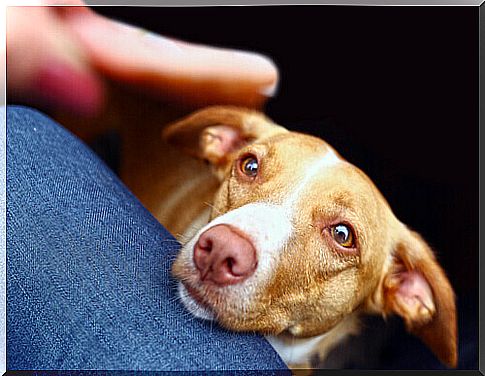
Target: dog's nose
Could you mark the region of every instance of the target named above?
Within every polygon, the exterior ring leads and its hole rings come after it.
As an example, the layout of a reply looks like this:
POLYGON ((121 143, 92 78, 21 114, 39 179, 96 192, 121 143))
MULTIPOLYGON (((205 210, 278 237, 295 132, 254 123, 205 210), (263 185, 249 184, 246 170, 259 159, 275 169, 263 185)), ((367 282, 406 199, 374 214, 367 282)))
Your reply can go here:
POLYGON ((240 283, 253 274, 257 265, 256 251, 252 243, 233 228, 223 224, 212 227, 201 234, 194 248, 194 262, 201 274, 202 281, 211 281, 222 286, 240 283))

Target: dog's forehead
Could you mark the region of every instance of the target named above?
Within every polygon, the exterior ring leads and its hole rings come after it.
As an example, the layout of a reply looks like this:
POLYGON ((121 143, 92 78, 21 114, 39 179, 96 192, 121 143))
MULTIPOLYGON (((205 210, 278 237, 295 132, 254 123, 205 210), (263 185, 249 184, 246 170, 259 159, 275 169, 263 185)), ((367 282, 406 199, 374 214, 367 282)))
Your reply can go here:
POLYGON ((265 158, 269 159, 268 163, 271 168, 276 166, 277 174, 272 171, 267 173, 279 179, 283 179, 287 181, 286 189, 293 185, 293 200, 306 194, 328 196, 331 192, 344 205, 351 206, 352 202, 351 197, 357 195, 359 199, 365 197, 364 193, 372 197, 379 195, 378 190, 370 179, 361 170, 344 159, 333 147, 323 140, 315 137, 294 132, 290 132, 268 138, 263 144, 267 150, 265 158), (347 192, 347 199, 344 197, 347 192))
POLYGON ((314 136, 292 131, 288 132, 278 133, 276 135, 270 134, 266 137, 259 140, 267 145, 271 148, 277 148, 282 151, 292 149, 296 147, 303 153, 307 154, 321 153, 326 151, 331 148, 329 144, 323 140, 314 136))

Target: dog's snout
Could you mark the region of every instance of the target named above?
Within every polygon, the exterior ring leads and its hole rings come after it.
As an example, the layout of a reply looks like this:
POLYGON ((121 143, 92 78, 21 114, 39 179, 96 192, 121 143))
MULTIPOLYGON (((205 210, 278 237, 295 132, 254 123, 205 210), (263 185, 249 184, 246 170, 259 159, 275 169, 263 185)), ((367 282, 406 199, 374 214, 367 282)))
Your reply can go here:
POLYGON ((211 281, 221 286, 240 283, 253 274, 257 265, 256 251, 252 243, 230 226, 226 225, 217 225, 207 230, 201 234, 194 248, 194 262, 201 275, 202 281, 211 281))

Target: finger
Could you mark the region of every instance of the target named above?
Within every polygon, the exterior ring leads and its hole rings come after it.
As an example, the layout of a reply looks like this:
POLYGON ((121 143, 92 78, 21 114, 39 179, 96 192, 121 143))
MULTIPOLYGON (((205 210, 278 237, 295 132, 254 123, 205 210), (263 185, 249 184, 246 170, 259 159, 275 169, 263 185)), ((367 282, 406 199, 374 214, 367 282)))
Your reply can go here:
POLYGON ((7 84, 9 99, 18 100, 43 107, 68 109, 80 114, 94 114, 102 104, 102 96, 103 90, 100 80, 91 68, 87 59, 77 41, 56 14, 53 7, 39 6, 37 7, 8 7, 7 12, 7 61, 8 77, 7 84))
POLYGON ((165 99, 195 105, 204 105, 218 103, 229 103, 257 107, 275 92, 278 78, 278 73, 274 64, 270 59, 258 54, 191 44, 162 37, 138 28, 112 21, 100 16, 83 14, 69 11, 66 15, 66 22, 77 34, 94 64, 107 75, 113 78, 140 86, 165 99))

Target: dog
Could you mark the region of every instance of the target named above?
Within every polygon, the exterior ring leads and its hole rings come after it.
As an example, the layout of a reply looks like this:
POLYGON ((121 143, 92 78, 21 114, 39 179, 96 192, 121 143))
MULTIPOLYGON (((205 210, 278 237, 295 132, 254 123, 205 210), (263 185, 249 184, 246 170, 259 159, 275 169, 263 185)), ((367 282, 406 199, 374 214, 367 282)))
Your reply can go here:
POLYGON ((68 114, 60 114, 56 118, 87 142, 92 135, 81 132, 115 129, 120 133, 123 147, 120 174, 123 181, 145 206, 184 245, 172 267, 178 281, 178 293, 183 303, 193 315, 206 320, 214 320, 232 331, 254 331, 264 334, 290 368, 310 368, 310 359, 316 356, 321 360, 342 340, 359 332, 359 316, 367 314, 402 316, 408 330, 422 339, 446 366, 457 367, 456 312, 453 289, 430 248, 422 238, 399 221, 380 192, 363 172, 345 160, 326 142, 312 136, 290 131, 274 123, 260 112, 239 107, 221 106, 209 107, 187 116, 187 110, 164 106, 117 87, 110 97, 109 112, 91 120, 91 127, 86 127, 68 114))
POLYGON ((178 281, 178 293, 185 307, 197 318, 216 321, 231 331, 254 331, 264 334, 284 361, 292 368, 310 368, 310 358, 316 355, 322 360, 339 341, 359 331, 358 318, 362 314, 400 315, 408 330, 423 340, 447 367, 457 366, 456 312, 453 289, 429 246, 420 236, 397 219, 385 199, 372 182, 361 170, 348 162, 325 141, 312 136, 290 131, 272 121, 260 112, 238 107, 216 106, 200 110, 169 125, 162 130, 163 140, 172 148, 164 157, 164 182, 158 189, 160 199, 149 207, 156 216, 183 244, 171 270, 178 281))

